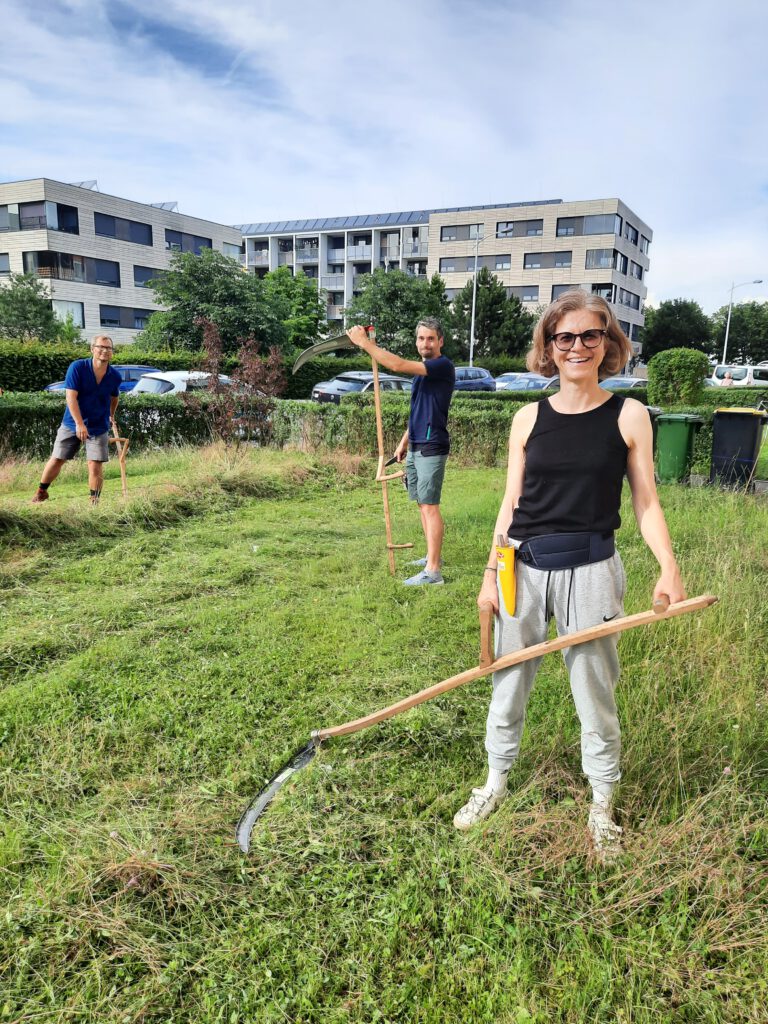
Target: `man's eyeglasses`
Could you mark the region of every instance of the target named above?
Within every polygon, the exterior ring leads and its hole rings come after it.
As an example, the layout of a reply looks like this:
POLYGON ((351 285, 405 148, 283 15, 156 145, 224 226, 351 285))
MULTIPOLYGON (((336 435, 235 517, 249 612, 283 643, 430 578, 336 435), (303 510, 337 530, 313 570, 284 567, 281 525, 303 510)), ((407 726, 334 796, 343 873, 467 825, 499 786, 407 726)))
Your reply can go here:
POLYGON ((553 342, 559 351, 567 351, 571 350, 577 339, 581 339, 582 344, 585 348, 590 349, 596 348, 600 343, 607 333, 607 329, 591 329, 581 333, 561 332, 550 336, 549 340, 553 342))
POLYGON ((113 347, 111 346, 103 346, 95 345, 93 346, 94 350, 109 351, 113 351, 113 347))

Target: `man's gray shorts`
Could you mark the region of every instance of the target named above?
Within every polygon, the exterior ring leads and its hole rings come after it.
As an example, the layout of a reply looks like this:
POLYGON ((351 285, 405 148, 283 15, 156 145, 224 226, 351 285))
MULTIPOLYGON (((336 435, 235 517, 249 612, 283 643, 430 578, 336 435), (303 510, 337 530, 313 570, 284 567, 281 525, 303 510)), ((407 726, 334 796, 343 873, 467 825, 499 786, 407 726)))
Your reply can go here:
MULTIPOLYGON (((76 433, 62 425, 58 429, 52 454, 54 458, 67 461, 75 457, 80 449, 82 443, 77 437, 76 433)), ((88 461, 109 462, 109 454, 108 431, 102 434, 94 437, 88 437, 85 443, 86 451, 86 457, 88 461)))
POLYGON ((425 456, 419 451, 414 452, 409 450, 406 460, 406 476, 409 499, 416 501, 420 504, 439 505, 447 458, 446 454, 441 455, 425 456))

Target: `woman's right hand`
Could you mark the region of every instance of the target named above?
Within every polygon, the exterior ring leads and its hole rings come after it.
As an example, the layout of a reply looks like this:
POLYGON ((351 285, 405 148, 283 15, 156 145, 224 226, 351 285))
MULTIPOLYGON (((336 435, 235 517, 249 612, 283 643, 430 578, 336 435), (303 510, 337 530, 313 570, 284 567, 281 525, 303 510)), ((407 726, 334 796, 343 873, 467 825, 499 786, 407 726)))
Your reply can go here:
POLYGON ((499 612, 499 601, 496 575, 489 572, 484 572, 484 579, 477 600, 478 608, 489 603, 493 608, 494 614, 498 616, 499 612))

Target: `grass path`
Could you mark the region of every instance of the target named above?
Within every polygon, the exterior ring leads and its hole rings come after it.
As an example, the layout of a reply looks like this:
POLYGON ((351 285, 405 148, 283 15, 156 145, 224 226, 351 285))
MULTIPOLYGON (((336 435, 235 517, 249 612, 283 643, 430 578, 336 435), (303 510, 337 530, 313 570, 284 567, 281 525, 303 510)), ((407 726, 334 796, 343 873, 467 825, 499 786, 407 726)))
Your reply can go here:
MULTIPOLYGON (((25 505, 38 466, 6 466, 1 476, 0 515, 9 526, 0 545, 0 779, 0 891, 8 912, 0 920, 0 1021, 156 1022, 408 1021, 431 1022, 763 1022, 767 997, 768 727, 765 582, 768 505, 751 497, 667 486, 662 494, 690 593, 717 592, 722 602, 706 612, 624 636, 620 696, 625 752, 620 804, 628 839, 626 858, 608 870, 588 862, 577 722, 560 658, 544 662, 530 706, 526 735, 507 803, 481 832, 460 836, 451 827, 452 813, 483 775, 482 739, 489 683, 480 682, 326 749, 286 788, 258 826, 247 859, 234 845, 234 825, 245 802, 315 728, 365 713, 476 663, 478 640, 474 601, 504 474, 451 467, 446 483, 446 587, 414 592, 387 575, 378 490, 355 473, 358 466, 266 453, 239 460, 214 451, 133 460, 128 507, 111 478, 99 510, 82 507, 82 473, 74 466, 42 510, 25 505)), ((648 608, 655 570, 627 508, 619 542, 630 579, 627 612, 648 608)), ((420 540, 413 507, 392 487, 396 540, 420 540)))

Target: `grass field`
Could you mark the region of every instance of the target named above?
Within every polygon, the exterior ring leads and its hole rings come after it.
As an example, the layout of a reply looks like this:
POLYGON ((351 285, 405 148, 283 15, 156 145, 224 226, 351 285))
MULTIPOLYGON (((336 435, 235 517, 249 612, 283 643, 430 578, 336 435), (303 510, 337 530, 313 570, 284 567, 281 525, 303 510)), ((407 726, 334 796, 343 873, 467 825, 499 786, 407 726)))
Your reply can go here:
MULTIPOLYGON (((606 869, 590 862, 585 830, 587 789, 580 772, 578 726, 560 656, 544 661, 532 699, 521 756, 511 776, 511 797, 483 829, 462 836, 451 827, 452 814, 484 776, 483 732, 490 682, 481 680, 374 729, 329 745, 287 786, 257 825, 248 857, 234 845, 234 826, 245 804, 315 729, 357 717, 477 663, 476 598, 504 473, 449 466, 445 490, 447 587, 403 589, 406 559, 423 553, 416 515, 397 486, 391 488, 396 541, 416 541, 415 555, 400 554, 397 580, 387 574, 380 498, 370 462, 262 452, 241 456, 215 448, 132 459, 127 503, 113 462, 100 508, 88 508, 83 466, 68 466, 45 507, 28 506, 41 466, 21 462, 0 466, 0 674, 0 900, 0 1022, 416 1022, 756 1024, 768 1020, 768 671, 766 602, 768 501, 751 496, 667 485, 661 492, 689 594, 715 593, 721 602, 704 612, 623 635, 619 703, 624 732, 623 778, 618 803, 627 842, 623 859, 606 869)), ((626 506, 619 544, 629 577, 627 612, 649 608, 655 567, 626 506)))

